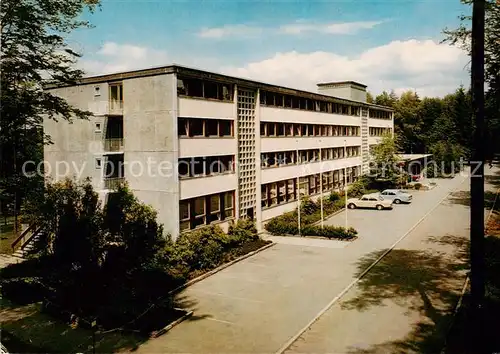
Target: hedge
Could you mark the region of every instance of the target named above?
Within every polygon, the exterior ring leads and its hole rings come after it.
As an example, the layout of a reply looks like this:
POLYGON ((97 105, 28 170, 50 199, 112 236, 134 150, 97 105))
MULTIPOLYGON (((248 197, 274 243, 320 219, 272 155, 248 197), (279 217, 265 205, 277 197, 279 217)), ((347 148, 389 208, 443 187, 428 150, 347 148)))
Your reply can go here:
MULTIPOLYGON (((321 227, 312 225, 321 219, 320 201, 314 202, 310 199, 306 197, 301 201, 301 235, 306 236, 320 236, 329 238, 344 239, 352 239, 357 235, 357 231, 352 228, 346 229, 342 227, 328 226, 321 227)), ((273 235, 299 235, 298 224, 298 210, 285 213, 272 219, 266 224, 265 229, 273 235)), ((323 208, 325 217, 344 208, 345 204, 345 200, 337 192, 333 192, 330 196, 323 199, 323 208)))

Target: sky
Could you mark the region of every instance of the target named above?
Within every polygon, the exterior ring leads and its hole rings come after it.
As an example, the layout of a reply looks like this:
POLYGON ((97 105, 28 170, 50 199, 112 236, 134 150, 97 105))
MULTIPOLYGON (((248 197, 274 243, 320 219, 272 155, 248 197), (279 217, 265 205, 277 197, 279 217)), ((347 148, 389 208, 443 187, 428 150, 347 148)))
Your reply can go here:
POLYGON ((227 0, 183 1, 159 0, 102 0, 101 8, 92 13, 83 14, 95 27, 75 31, 68 40, 70 46, 84 54, 78 65, 86 71, 87 76, 163 65, 178 64, 315 92, 318 82, 354 80, 366 84, 370 92, 415 90, 420 96, 442 96, 453 91, 461 85, 469 86, 468 57, 462 49, 442 43, 444 27, 455 28, 459 23, 459 15, 470 12, 470 7, 460 4, 460 0, 332 0, 326 1, 304 0, 251 1, 227 0))

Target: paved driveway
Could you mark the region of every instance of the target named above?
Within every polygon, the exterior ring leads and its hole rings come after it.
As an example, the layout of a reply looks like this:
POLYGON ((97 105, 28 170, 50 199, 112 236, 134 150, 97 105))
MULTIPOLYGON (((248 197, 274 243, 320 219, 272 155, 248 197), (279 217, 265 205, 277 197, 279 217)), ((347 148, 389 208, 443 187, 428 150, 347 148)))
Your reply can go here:
MULTIPOLYGON (((453 179, 439 181, 439 185, 431 191, 414 192, 413 205, 398 205, 393 211, 358 210, 348 211, 349 223, 359 230, 359 239, 353 242, 345 242, 273 238, 278 244, 258 254, 228 268, 186 289, 180 296, 180 300, 195 311, 195 317, 178 325, 162 337, 149 341, 138 348, 140 353, 275 353, 300 332, 333 299, 352 283, 359 273, 359 261, 363 256, 370 257, 391 246, 409 232, 420 221, 439 205, 450 192, 463 185, 465 178, 459 176, 453 179)), ((326 222, 335 225, 344 225, 345 214, 339 214, 326 222)), ((467 228, 468 218, 462 217, 454 222, 457 228, 467 228)), ((447 221, 436 215, 432 220, 432 224, 441 224, 447 221)), ((463 209, 463 205, 454 204, 451 208, 463 209)))

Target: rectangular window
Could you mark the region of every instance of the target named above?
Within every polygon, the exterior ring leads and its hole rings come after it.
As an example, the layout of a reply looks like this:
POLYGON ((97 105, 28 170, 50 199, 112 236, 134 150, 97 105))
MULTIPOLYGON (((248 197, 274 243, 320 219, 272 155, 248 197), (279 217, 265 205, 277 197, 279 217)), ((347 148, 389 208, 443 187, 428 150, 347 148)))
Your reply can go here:
POLYGON ((204 81, 204 96, 205 98, 214 99, 219 99, 222 97, 219 93, 219 85, 216 83, 208 81, 204 81))
POLYGON ((287 201, 292 201, 296 199, 296 181, 295 179, 291 179, 287 181, 287 201))
POLYGON ((100 133, 102 132, 101 127, 101 123, 95 123, 95 133, 100 133))
POLYGON ((279 94, 276 94, 275 97, 275 106, 279 107, 283 107, 284 105, 284 99, 283 95, 279 94))
POLYGON ((285 105, 284 103, 285 108, 292 108, 292 97, 288 95, 285 95, 285 105))
POLYGON ((262 185, 261 188, 261 204, 263 208, 268 206, 268 200, 267 189, 267 185, 262 185))
POLYGON ((229 120, 219 120, 219 132, 220 136, 227 137, 233 136, 233 121, 229 120))
POLYGON ((220 205, 220 198, 219 194, 215 194, 208 197, 209 199, 210 213, 208 217, 208 222, 210 223, 216 221, 221 220, 220 205))
POLYGON ((228 192, 224 193, 224 219, 230 218, 234 216, 234 207, 233 202, 234 192, 228 192))
POLYGON ((300 108, 299 99, 298 97, 294 96, 292 96, 291 99, 291 107, 293 108, 298 109, 300 108))
POLYGON ((185 118, 179 118, 178 121, 178 135, 182 137, 184 137, 188 136, 188 130, 189 120, 185 118))
POLYGON ((267 136, 266 135, 267 130, 266 127, 267 123, 265 123, 261 122, 260 125, 260 135, 263 137, 267 136))
POLYGON ((187 96, 195 97, 199 97, 202 98, 203 96, 203 83, 201 80, 197 79, 183 79, 184 84, 187 90, 187 96))
POLYGON ((190 160, 189 158, 178 159, 178 175, 180 179, 189 177, 190 176, 189 172, 190 160))
POLYGON ((215 137, 219 135, 218 130, 218 121, 214 119, 207 119, 205 123, 205 128, 206 136, 208 137, 213 136, 211 137, 215 137))
POLYGON ((274 123, 267 123, 267 131, 268 135, 266 136, 274 137, 272 136, 276 136, 276 124, 274 123))
POLYGON ((221 85, 222 89, 222 99, 226 101, 231 101, 233 100, 232 95, 232 86, 227 84, 223 84, 221 85))
POLYGON ((190 119, 190 121, 189 132, 191 137, 197 137, 204 136, 204 126, 205 121, 202 119, 190 119))
POLYGON ((182 231, 189 229, 190 229, 190 205, 189 201, 180 201, 179 208, 180 229, 182 231))
POLYGON ((278 195, 277 189, 277 185, 276 183, 272 183, 268 185, 270 189, 270 205, 276 205, 277 203, 277 193, 278 195))
POLYGON ((281 136, 280 137, 285 135, 284 132, 285 127, 283 123, 278 123, 276 124, 277 126, 277 136, 281 136))
POLYGON ((178 95, 185 95, 187 94, 187 90, 183 79, 178 78, 177 81, 177 91, 178 95))
POLYGON ((194 220, 192 220, 193 228, 206 223, 205 206, 205 197, 194 198, 194 208, 193 212, 194 220))
POLYGON ((277 183, 278 187, 278 193, 279 191, 278 198, 278 204, 281 204, 285 202, 286 200, 286 194, 287 188, 286 181, 281 181, 277 183))
POLYGON ((100 158, 96 158, 95 161, 95 168, 97 169, 101 169, 102 165, 102 159, 100 158))
POLYGON ((294 133, 293 124, 285 124, 285 135, 288 136, 293 136, 294 133))

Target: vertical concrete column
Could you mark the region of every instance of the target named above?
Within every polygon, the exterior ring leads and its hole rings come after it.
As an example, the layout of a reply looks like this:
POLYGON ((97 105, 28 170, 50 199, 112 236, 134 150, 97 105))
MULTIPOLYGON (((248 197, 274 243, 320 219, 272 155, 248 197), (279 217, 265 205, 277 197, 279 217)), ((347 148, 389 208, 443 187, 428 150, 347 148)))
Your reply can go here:
POLYGON ((255 164, 256 192, 256 225, 258 232, 262 232, 262 214, 261 191, 261 147, 260 124, 260 88, 256 93, 255 116, 255 164))
POLYGON ((180 194, 178 170, 177 166, 179 157, 179 148, 178 125, 178 106, 177 83, 177 74, 172 74, 171 87, 172 92, 171 99, 171 118, 173 119, 173 123, 171 127, 171 137, 167 136, 166 139, 172 139, 172 153, 173 169, 172 188, 175 201, 172 206, 173 212, 175 219, 172 224, 172 229, 170 232, 173 239, 175 239, 179 236, 180 228, 179 213, 180 194))
MULTIPOLYGON (((238 179, 239 180, 240 171, 239 148, 239 135, 238 133, 239 129, 238 124, 239 124, 238 117, 238 88, 235 83, 233 93, 233 111, 234 123, 233 128, 234 138, 236 139, 237 147, 235 159, 235 172, 238 179)), ((240 217, 239 212, 240 212, 239 189, 239 181, 237 187, 235 190, 235 198, 234 202, 235 218, 237 221, 240 217)))

